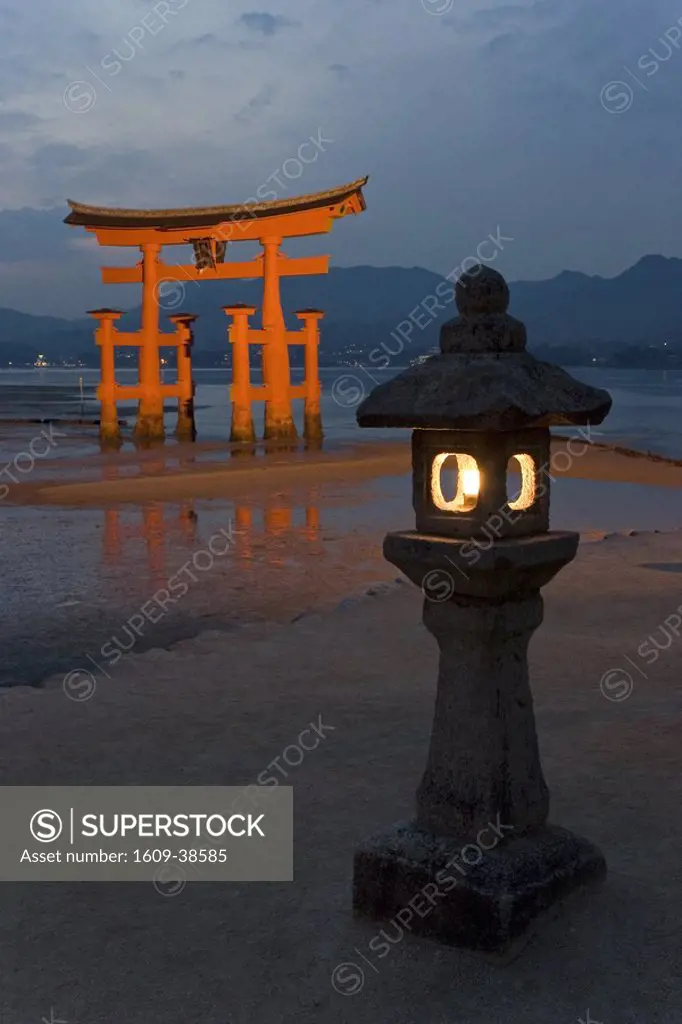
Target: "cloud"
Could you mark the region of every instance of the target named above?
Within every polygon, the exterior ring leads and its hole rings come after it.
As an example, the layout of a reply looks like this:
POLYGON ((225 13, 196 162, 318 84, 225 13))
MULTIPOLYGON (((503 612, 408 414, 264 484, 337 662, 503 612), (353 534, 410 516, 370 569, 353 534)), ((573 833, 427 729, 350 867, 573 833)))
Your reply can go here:
POLYGON ((87 164, 88 151, 70 143, 48 143, 37 148, 31 156, 31 162, 37 166, 45 165, 54 169, 61 168, 70 168, 81 167, 87 164))
POLYGON ((265 12, 249 12, 242 14, 238 20, 238 23, 242 24, 250 30, 266 36, 273 36, 282 28, 298 26, 299 23, 291 20, 286 17, 265 12))
POLYGON ((14 111, 10 111, 0 110, 0 130, 21 130, 27 128, 31 128, 40 124, 42 119, 33 113, 18 110, 14 111))
POLYGON ((496 36, 485 44, 486 51, 492 54, 504 53, 516 48, 516 44, 519 39, 511 33, 504 33, 496 36))
MULTIPOLYGON (((269 11, 236 11, 220 0, 168 0, 169 15, 148 17, 155 0, 120 0, 114 5, 72 0, 62 8, 51 0, 3 0, 0 19, 7 56, 0 64, 0 153, 3 171, 1 202, 8 217, 21 209, 8 260, 20 244, 51 246, 44 275, 17 290, 18 275, 0 294, 0 303, 31 302, 32 291, 62 310, 71 301, 75 310, 124 299, 98 290, 97 261, 84 251, 67 248, 61 210, 43 211, 68 196, 88 202, 125 206, 192 206, 245 200, 276 171, 282 196, 315 191, 370 173, 367 213, 338 222, 328 237, 302 239, 292 254, 331 251, 335 263, 418 264, 447 274, 492 231, 515 237, 495 264, 513 279, 551 276, 566 267, 611 276, 649 251, 682 256, 676 225, 682 141, 677 127, 682 48, 670 44, 670 59, 639 65, 643 54, 667 53, 660 39, 682 14, 667 0, 457 0, 445 16, 434 15, 441 3, 352 0, 270 0, 269 11), (281 173, 283 162, 297 174, 299 147, 320 131, 334 142, 294 180, 281 173), (615 80, 614 103, 629 102, 620 117, 608 112, 600 100, 601 90, 615 80)), ((0 210, 0 238, 9 226, 0 210)), ((121 252, 101 260, 116 264, 121 252)))
POLYGON ((266 85, 241 108, 235 115, 235 120, 243 122, 243 123, 252 121, 258 114, 272 105, 275 95, 275 88, 271 85, 266 85))
POLYGON ((470 28, 476 30, 497 32, 510 28, 539 30, 556 22, 560 5, 554 0, 534 0, 536 1, 525 5, 514 3, 496 7, 479 9, 472 12, 469 22, 470 28))
POLYGON ((191 41, 196 45, 203 46, 208 45, 221 44, 222 41, 219 38, 215 33, 207 32, 191 41))
POLYGON ((0 211, 0 230, 2 234, 4 250, 3 262, 19 262, 29 260, 39 255, 43 258, 60 256, 66 241, 65 228, 62 221, 67 212, 66 206, 43 210, 25 208, 14 211, 0 211))

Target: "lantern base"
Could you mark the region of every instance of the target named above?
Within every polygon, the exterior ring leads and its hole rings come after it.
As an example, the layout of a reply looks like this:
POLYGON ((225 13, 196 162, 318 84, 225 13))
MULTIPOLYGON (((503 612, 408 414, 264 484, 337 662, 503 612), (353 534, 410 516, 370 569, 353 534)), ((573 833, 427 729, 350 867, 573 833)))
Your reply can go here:
POLYGON ((486 844, 437 836, 410 822, 401 822, 368 838, 357 849, 354 860, 353 905, 355 913, 372 919, 390 921, 383 945, 389 947, 399 925, 402 931, 468 950, 505 955, 515 951, 532 935, 531 923, 575 890, 606 877, 606 863, 600 851, 588 841, 560 827, 547 826, 521 836, 502 836, 505 826, 493 821, 487 831, 486 844))
POLYGON ((430 593, 439 583, 453 600, 458 596, 492 600, 510 597, 516 601, 525 593, 536 591, 547 584, 577 553, 579 536, 577 532, 551 531, 528 537, 510 538, 484 543, 410 531, 388 533, 384 538, 383 553, 386 560, 397 566, 430 600, 441 601, 447 598, 430 593))

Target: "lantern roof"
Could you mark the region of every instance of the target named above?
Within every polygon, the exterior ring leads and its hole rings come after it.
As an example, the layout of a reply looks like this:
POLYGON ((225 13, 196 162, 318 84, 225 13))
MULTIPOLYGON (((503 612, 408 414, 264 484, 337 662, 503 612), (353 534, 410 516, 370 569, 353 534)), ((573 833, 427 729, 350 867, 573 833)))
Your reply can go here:
POLYGON ((391 380, 374 388, 357 409, 357 422, 362 427, 403 427, 489 431, 514 430, 523 428, 601 423, 611 408, 612 398, 607 391, 584 384, 559 367, 537 359, 526 351, 526 329, 522 322, 508 315, 509 289, 504 277, 492 268, 477 265, 459 279, 455 289, 455 300, 460 316, 442 325, 440 336, 440 353, 404 371, 391 380))

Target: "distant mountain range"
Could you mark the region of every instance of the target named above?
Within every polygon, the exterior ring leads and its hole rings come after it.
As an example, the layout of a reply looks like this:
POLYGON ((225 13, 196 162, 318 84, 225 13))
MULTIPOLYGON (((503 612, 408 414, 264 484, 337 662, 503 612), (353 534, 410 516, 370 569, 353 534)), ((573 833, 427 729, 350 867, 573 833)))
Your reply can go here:
MULTIPOLYGON (((530 349, 542 353, 552 349, 563 352, 563 362, 570 361, 571 353, 586 359, 586 353, 609 354, 630 348, 664 347, 682 354, 682 259, 647 256, 618 276, 610 279, 566 271, 549 280, 511 283, 511 313, 527 324, 530 349)), ((438 310, 435 299, 445 294, 444 278, 423 268, 357 266, 332 269, 328 275, 282 280, 283 305, 292 329, 301 325, 291 314, 297 308, 316 307, 324 310, 321 350, 321 363, 348 362, 371 359, 378 366, 383 342, 387 351, 395 354, 403 323, 403 350, 396 362, 404 363, 437 345, 440 325, 457 313, 452 303, 438 310), (415 323, 410 333, 405 323, 412 312, 415 323)), ((93 341, 93 322, 88 318, 71 320, 21 313, 11 309, 0 309, 0 365, 32 363, 40 352, 51 362, 83 360, 90 365, 97 365, 97 354, 93 341)), ((226 337, 227 319, 220 306, 240 301, 260 306, 262 285, 261 281, 184 283, 184 293, 169 292, 162 315, 182 311, 197 313, 195 357, 198 365, 217 361, 227 349, 226 337)), ((121 328, 134 330, 139 324, 139 306, 122 317, 121 328)))

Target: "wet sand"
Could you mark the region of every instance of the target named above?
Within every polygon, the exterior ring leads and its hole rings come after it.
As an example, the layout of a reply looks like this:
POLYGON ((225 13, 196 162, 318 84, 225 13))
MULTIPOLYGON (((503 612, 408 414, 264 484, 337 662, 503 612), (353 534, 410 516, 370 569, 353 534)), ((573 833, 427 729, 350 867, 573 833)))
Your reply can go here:
POLYGON ((184 568, 185 593, 177 589, 175 598, 156 622, 146 621, 134 639, 136 649, 163 646, 211 628, 229 631, 244 621, 289 621, 310 608, 332 607, 349 595, 397 574, 381 557, 382 525, 361 510, 371 496, 368 492, 354 496, 317 488, 300 495, 300 504, 274 496, 267 502, 196 501, 183 503, 149 503, 112 508, 7 507, 3 524, 12 541, 5 554, 3 568, 4 612, 0 627, 3 656, 0 686, 38 685, 45 676, 61 668, 64 673, 82 667, 100 675, 108 670, 100 651, 106 641, 131 645, 129 621, 184 568), (224 556, 212 556, 209 546, 223 550, 222 530, 232 539, 224 556))
MULTIPOLYGON (((27 482, 12 486, 2 508, 6 537, 3 567, 4 613, 0 628, 3 657, 0 686, 40 685, 47 675, 84 669, 103 679, 110 668, 100 652, 106 643, 142 651, 198 635, 207 629, 232 631, 243 622, 289 622, 310 610, 331 609, 348 597, 395 578, 398 571, 382 559, 381 548, 384 532, 412 526, 409 444, 402 443, 303 453, 272 452, 265 457, 225 458, 224 446, 168 446, 161 450, 113 453, 86 460, 72 459, 63 449, 58 462, 38 464, 27 482), (196 557, 208 565, 156 622, 146 621, 131 637, 129 623, 160 589, 196 557), (233 540, 227 555, 212 560, 204 553, 213 534, 230 529, 233 540)), ((569 461, 560 442, 555 446, 552 527, 580 530, 586 539, 614 531, 672 529, 682 525, 682 468, 667 462, 626 456, 594 447, 569 461)))
MULTIPOLYGON (((146 452, 111 453, 89 461, 63 459, 57 467, 43 465, 33 478, 11 487, 10 500, 17 503, 86 506, 101 506, 113 503, 198 498, 233 498, 276 493, 283 487, 295 488, 312 484, 352 483, 410 472, 411 464, 410 443, 350 445, 327 451, 306 450, 257 452, 260 457, 250 456, 238 447, 210 444, 172 447, 169 451, 162 448, 146 452), (74 482, 64 482, 60 479, 75 474, 82 478, 74 482)), ((563 477, 682 488, 682 461, 558 439, 552 445, 551 477, 563 477)))
POLYGON ((18 688, 2 695, 0 762, 5 784, 250 784, 319 715, 328 729, 325 740, 283 779, 295 789, 295 883, 283 884, 211 884, 192 879, 175 897, 163 896, 150 884, 16 884, 3 886, 0 946, 3 974, 0 1009, 5 1024, 55 1017, 73 1024, 147 1023, 206 1024, 452 1024, 459 1021, 514 1024, 584 1021, 678 1024, 682 1004, 680 830, 682 698, 679 689, 680 639, 662 634, 661 625, 680 606, 681 534, 609 538, 581 546, 577 559, 546 590, 546 620, 531 644, 531 668, 542 757, 552 796, 552 820, 587 836, 603 849, 611 872, 604 887, 573 901, 542 927, 519 959, 504 967, 391 930, 390 954, 380 959, 370 943, 382 926, 353 919, 349 897, 355 844, 377 827, 409 816, 427 751, 436 679, 436 646, 420 624, 420 593, 408 585, 287 624, 260 623, 242 627, 228 637, 211 632, 164 650, 133 651, 86 703, 66 699, 59 674, 41 691, 18 688), (599 680, 615 668, 627 687, 619 700, 606 697, 599 680), (639 659, 636 648, 652 634, 663 648, 653 666, 639 659))

